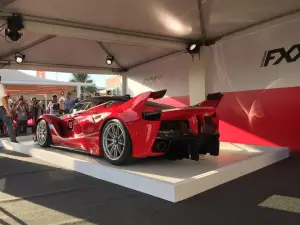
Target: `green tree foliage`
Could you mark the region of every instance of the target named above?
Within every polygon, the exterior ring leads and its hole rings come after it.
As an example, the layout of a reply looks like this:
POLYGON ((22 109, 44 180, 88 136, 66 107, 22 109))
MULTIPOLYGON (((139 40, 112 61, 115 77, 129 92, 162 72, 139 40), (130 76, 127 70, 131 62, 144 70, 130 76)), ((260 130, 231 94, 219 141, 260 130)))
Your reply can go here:
MULTIPOLYGON (((90 75, 86 74, 77 73, 73 73, 72 75, 72 79, 71 77, 70 82, 85 83, 93 83, 93 80, 90 79, 90 75)), ((84 93, 95 93, 97 89, 96 86, 90 86, 88 87, 81 87, 81 92, 84 93)))

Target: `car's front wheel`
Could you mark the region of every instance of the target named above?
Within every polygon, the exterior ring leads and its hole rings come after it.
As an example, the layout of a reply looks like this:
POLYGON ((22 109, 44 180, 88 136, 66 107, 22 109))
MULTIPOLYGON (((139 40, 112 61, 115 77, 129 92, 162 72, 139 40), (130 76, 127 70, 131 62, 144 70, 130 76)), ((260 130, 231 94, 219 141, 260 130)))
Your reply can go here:
POLYGON ((116 119, 111 119, 113 120, 108 121, 104 126, 101 133, 101 144, 103 152, 105 157, 111 164, 116 165, 122 165, 131 163, 132 157, 132 145, 130 136, 128 131, 124 124, 120 121, 116 119))
POLYGON ((36 139, 38 144, 42 147, 49 147, 51 144, 51 137, 50 130, 46 121, 42 119, 42 120, 39 121, 36 128, 36 139))

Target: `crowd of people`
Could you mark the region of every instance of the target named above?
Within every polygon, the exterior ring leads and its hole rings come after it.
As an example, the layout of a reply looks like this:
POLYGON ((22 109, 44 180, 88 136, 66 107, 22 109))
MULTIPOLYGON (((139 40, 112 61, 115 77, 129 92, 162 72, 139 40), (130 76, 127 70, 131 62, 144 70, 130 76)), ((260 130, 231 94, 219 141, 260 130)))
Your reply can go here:
POLYGON ((66 98, 61 98, 58 100, 58 95, 53 95, 51 99, 48 104, 44 100, 39 101, 34 97, 28 101, 22 95, 17 98, 18 99, 9 97, 8 99, 9 111, 13 118, 19 122, 17 123, 21 125, 30 119, 32 119, 35 121, 44 113, 60 116, 71 109, 76 103, 82 100, 91 98, 91 95, 87 95, 85 99, 83 94, 80 95, 81 98, 73 99, 71 93, 67 93, 66 98))
MULTIPOLYGON (((80 95, 81 98, 73 99, 71 93, 67 93, 66 98, 61 97, 59 100, 57 95, 53 95, 51 100, 48 103, 42 100, 38 100, 34 97, 29 100, 25 99, 23 95, 16 98, 7 96, 8 108, 7 116, 13 121, 17 121, 17 133, 27 132, 25 130, 28 124, 28 121, 32 121, 33 128, 35 128, 34 125, 39 117, 44 114, 53 114, 57 116, 60 116, 70 111, 73 106, 78 102, 82 100, 91 98, 91 95, 87 95, 85 99, 83 94, 80 95)), ((1 89, 4 89, 3 95, 6 95, 5 87, 3 85, 1 89)), ((1 117, 0 119, 2 123, 6 121, 1 117)))
MULTIPOLYGON (((17 133, 24 131, 28 125, 28 121, 32 121, 33 128, 35 128, 36 121, 41 115, 45 114, 53 114, 59 116, 69 112, 73 108, 76 103, 86 99, 86 100, 91 98, 90 94, 85 97, 82 93, 79 98, 73 99, 71 93, 67 93, 66 98, 61 97, 59 100, 57 95, 53 95, 51 100, 47 103, 48 102, 42 100, 38 100, 34 97, 29 100, 25 99, 23 95, 19 96, 18 98, 10 97, 7 92, 5 86, 1 82, 1 75, 0 77, 0 127, 2 130, 2 125, 5 124, 11 141, 17 143, 16 134, 13 128, 13 121, 16 121, 17 125, 17 133)), ((96 92, 95 96, 100 96, 100 94, 96 92)))
POLYGON ((26 126, 28 120, 31 119, 35 122, 43 113, 52 114, 59 116, 70 110, 77 102, 84 99, 84 97, 82 94, 79 99, 74 99, 71 97, 71 93, 67 93, 66 98, 61 98, 59 101, 57 95, 53 95, 51 100, 47 105, 45 101, 39 101, 34 97, 29 100, 25 100, 21 94, 17 99, 13 98, 9 98, 8 102, 9 106, 9 111, 13 118, 13 119, 17 121, 19 127, 26 126))

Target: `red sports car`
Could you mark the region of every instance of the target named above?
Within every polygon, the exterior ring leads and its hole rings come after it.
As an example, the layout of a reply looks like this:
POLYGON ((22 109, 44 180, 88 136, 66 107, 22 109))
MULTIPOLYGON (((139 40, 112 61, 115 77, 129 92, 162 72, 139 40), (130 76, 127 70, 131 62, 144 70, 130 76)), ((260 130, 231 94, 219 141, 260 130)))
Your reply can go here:
POLYGON ((149 100, 162 98, 166 94, 166 90, 154 92, 145 92, 135 97, 125 96, 110 96, 94 97, 89 100, 85 100, 76 104, 70 112, 62 117, 58 117, 54 115, 44 114, 38 119, 36 133, 36 140, 40 146, 45 147, 52 145, 65 147, 82 150, 94 155, 103 156, 112 164, 117 165, 129 164, 132 158, 142 158, 154 156, 164 156, 168 159, 173 160, 187 158, 194 160, 199 160, 199 154, 219 155, 219 144, 218 121, 216 114, 216 107, 219 103, 223 95, 219 93, 208 95, 207 100, 194 106, 179 108, 174 107, 157 103, 149 100))

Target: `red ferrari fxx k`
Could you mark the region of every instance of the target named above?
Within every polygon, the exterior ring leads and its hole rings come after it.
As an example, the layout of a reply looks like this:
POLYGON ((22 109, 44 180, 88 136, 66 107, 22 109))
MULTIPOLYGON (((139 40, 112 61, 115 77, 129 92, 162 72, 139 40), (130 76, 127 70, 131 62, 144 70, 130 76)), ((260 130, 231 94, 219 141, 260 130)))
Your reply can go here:
POLYGON ((103 156, 112 164, 117 165, 129 164, 133 158, 144 158, 154 156, 164 156, 165 158, 173 160, 187 158, 194 160, 199 160, 199 154, 219 155, 219 143, 218 120, 216 113, 216 107, 219 103, 223 95, 218 93, 208 95, 206 101, 193 106, 178 108, 161 104, 148 100, 161 98, 166 94, 166 90, 154 92, 145 92, 135 97, 125 96, 101 96, 82 101, 75 105, 66 115, 59 117, 54 115, 46 114, 42 115, 37 122, 36 135, 36 142, 42 147, 59 146, 82 150, 94 155, 103 156))

